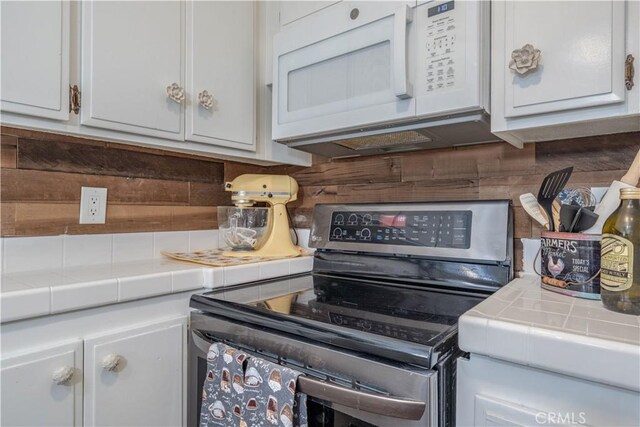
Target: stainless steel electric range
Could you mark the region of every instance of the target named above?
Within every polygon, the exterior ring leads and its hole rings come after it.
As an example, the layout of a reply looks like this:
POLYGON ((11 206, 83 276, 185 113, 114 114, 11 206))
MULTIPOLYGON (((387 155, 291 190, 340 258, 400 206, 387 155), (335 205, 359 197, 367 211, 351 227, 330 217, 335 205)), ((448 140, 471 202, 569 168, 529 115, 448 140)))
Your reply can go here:
POLYGON ((457 319, 465 312, 512 279, 512 222, 508 200, 393 204, 316 205, 314 212, 309 245, 315 249, 313 272, 249 284, 260 297, 247 304, 231 301, 220 291, 192 296, 189 355, 189 425, 197 425, 201 390, 206 370, 206 352, 212 342, 221 341, 277 363, 302 371, 298 387, 308 395, 309 426, 455 426, 455 361, 462 353, 457 346, 457 319))

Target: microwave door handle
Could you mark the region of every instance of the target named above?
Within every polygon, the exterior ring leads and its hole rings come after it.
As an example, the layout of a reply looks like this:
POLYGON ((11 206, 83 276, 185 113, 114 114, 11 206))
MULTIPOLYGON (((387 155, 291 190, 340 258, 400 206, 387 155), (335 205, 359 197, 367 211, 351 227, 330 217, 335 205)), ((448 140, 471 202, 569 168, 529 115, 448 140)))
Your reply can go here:
POLYGON ((394 90, 395 96, 402 99, 413 97, 413 89, 412 84, 408 81, 407 72, 407 24, 411 23, 413 19, 413 9, 406 5, 404 5, 394 13, 394 44, 393 49, 394 53, 393 66, 394 90))
POLYGON ((297 387, 297 391, 322 400, 327 401, 358 410, 366 412, 400 419, 411 420, 420 420, 425 412, 426 406, 425 402, 418 401, 401 397, 380 395, 365 392, 314 379, 303 375, 298 377, 297 387))
MULTIPOLYGON (((370 413, 408 420, 421 420, 427 403, 401 397, 380 395, 364 392, 319 380, 306 376, 300 375, 297 382, 297 391, 322 400, 370 413)), ((191 336, 195 345, 205 355, 212 343, 199 331, 193 329, 191 336)))

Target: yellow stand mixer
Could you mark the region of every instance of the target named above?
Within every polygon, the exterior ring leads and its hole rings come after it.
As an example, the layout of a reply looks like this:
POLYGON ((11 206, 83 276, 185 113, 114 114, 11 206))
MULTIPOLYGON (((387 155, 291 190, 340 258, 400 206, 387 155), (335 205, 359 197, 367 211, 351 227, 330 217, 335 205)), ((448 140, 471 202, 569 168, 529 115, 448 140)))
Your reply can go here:
POLYGON ((234 205, 240 208, 252 207, 255 203, 265 202, 270 206, 268 222, 268 229, 261 245, 253 250, 249 251, 228 251, 223 254, 227 256, 243 257, 248 256, 277 257, 293 257, 301 255, 301 249, 292 242, 286 203, 297 200, 298 185, 294 178, 283 175, 249 174, 244 174, 225 184, 225 190, 232 192, 231 198, 234 205))

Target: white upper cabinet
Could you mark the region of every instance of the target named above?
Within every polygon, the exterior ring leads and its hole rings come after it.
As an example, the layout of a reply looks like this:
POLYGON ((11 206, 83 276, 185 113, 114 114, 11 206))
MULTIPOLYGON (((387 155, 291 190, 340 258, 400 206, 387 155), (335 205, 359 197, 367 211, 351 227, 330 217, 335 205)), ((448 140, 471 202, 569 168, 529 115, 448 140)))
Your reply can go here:
POLYGON ((566 135, 548 127, 585 121, 621 117, 638 113, 638 86, 628 89, 625 84, 625 63, 628 53, 638 59, 638 23, 640 16, 637 2, 611 1, 588 2, 558 1, 554 2, 520 1, 492 2, 492 131, 503 137, 521 142, 549 138, 580 136, 590 133, 606 133, 629 130, 622 125, 603 124, 581 129, 571 128, 566 135), (538 60, 528 66, 526 56, 519 56, 525 49, 538 60), (547 127, 545 132, 529 131, 539 127, 547 127))
POLYGON ((184 107, 185 100, 179 96, 184 93, 184 3, 179 1, 89 1, 82 4, 82 81, 83 103, 81 114, 81 124, 115 130, 171 139, 183 139, 184 107), (175 89, 172 96, 168 96, 168 89, 173 84, 175 89))
POLYGON ((522 75, 511 69, 504 80, 505 117, 512 117, 549 112, 624 101, 624 49, 625 27, 624 23, 625 5, 622 1, 599 1, 587 3, 561 1, 548 4, 533 2, 506 2, 505 31, 506 60, 511 60, 511 52, 528 44, 541 51, 538 68, 522 75))
POLYGON ((187 6, 187 76, 186 139, 194 141, 253 151, 256 149, 255 127, 256 121, 255 54, 256 8, 254 2, 246 1, 239 2, 225 1, 188 1, 187 6))
POLYGON ((2 53, 1 68, 1 111, 18 113, 52 119, 67 120, 69 116, 70 6, 69 1, 2 1, 0 6, 1 24, 1 49, 2 53))
POLYGON ((71 343, 5 358, 1 362, 1 426, 82 426, 82 341, 78 340, 71 343))
POLYGON ((280 11, 279 16, 280 26, 284 26, 327 7, 340 1, 341 0, 326 0, 322 1, 280 1, 280 11))
POLYGON ((87 339, 85 341, 85 393, 84 426, 177 426, 184 425, 184 357, 186 337, 186 317, 166 321, 87 339))

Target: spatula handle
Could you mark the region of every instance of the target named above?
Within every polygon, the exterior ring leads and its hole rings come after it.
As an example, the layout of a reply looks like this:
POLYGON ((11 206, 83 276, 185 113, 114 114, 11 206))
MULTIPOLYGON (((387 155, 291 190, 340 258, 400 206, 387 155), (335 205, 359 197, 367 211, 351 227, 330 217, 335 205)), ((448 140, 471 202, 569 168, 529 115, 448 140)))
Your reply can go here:
POLYGON ((633 186, 637 186, 640 179, 640 149, 634 159, 629 169, 626 174, 622 177, 620 181, 633 186))

